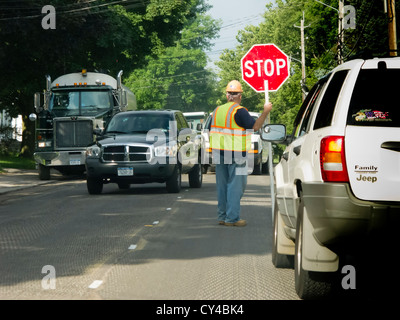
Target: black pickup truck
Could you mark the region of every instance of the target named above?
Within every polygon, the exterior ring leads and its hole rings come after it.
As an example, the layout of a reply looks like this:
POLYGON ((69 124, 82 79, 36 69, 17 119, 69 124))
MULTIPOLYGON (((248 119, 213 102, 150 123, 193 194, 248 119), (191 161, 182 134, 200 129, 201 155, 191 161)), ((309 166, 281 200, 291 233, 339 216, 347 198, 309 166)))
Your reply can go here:
POLYGON ((115 115, 107 125, 103 132, 99 133, 96 142, 87 148, 86 156, 87 189, 90 194, 100 194, 103 189, 103 184, 110 183, 117 183, 120 189, 127 189, 132 184, 149 183, 153 182, 166 183, 167 192, 178 193, 181 189, 181 174, 189 174, 189 187, 200 188, 202 184, 201 155, 201 141, 195 131, 190 128, 182 112, 175 110, 147 110, 143 111, 122 112, 115 115))

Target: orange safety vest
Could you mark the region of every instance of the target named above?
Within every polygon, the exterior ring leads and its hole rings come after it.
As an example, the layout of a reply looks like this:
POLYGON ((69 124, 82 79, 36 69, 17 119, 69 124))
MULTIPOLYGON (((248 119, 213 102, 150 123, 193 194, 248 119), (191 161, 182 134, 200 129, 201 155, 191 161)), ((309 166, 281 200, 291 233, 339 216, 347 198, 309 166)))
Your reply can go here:
POLYGON ((216 108, 213 114, 210 133, 210 148, 218 150, 227 150, 241 152, 250 150, 251 146, 251 131, 238 126, 235 120, 235 115, 237 111, 243 107, 236 103, 229 102, 216 108))

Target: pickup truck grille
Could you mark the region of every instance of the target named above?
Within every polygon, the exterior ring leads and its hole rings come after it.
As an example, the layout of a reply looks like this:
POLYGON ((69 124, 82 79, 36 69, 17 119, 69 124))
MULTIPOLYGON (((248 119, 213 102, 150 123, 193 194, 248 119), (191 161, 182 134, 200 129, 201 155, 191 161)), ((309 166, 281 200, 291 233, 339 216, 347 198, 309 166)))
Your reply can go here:
POLYGON ((150 148, 146 146, 141 146, 119 145, 114 145, 112 146, 105 146, 103 150, 103 161, 108 162, 147 162, 150 158, 151 154, 150 152, 150 148))
POLYGON ((55 149, 83 147, 87 146, 93 142, 93 126, 91 120, 54 120, 55 134, 55 149))

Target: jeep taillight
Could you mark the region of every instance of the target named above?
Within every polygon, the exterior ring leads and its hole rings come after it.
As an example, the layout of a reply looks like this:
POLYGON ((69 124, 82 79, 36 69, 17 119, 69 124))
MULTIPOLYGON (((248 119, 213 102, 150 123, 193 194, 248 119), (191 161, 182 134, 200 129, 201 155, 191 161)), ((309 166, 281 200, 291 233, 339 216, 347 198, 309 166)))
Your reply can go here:
POLYGON ((320 160, 321 172, 323 181, 328 182, 348 182, 349 180, 345 159, 344 138, 343 136, 328 136, 321 140, 320 156, 320 160))

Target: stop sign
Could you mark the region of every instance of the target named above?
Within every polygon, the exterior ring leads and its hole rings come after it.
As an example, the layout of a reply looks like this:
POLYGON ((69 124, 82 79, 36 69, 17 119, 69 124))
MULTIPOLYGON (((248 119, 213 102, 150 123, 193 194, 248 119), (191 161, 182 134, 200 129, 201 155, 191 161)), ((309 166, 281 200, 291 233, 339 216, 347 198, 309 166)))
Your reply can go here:
POLYGON ((283 53, 275 44, 258 44, 253 46, 241 59, 242 77, 244 81, 252 87, 255 91, 260 92, 265 91, 265 86, 264 84, 267 79, 268 83, 268 91, 277 91, 280 87, 289 77, 289 60, 285 53, 283 53))

